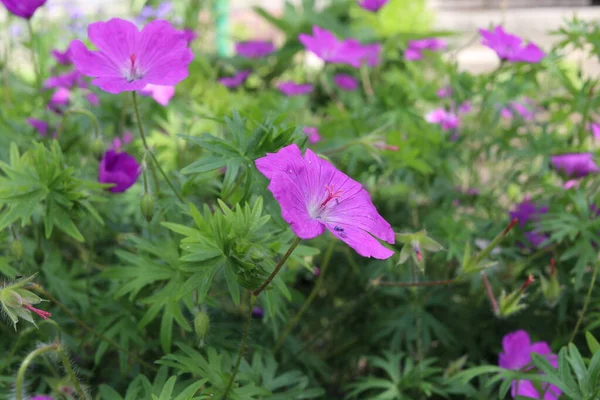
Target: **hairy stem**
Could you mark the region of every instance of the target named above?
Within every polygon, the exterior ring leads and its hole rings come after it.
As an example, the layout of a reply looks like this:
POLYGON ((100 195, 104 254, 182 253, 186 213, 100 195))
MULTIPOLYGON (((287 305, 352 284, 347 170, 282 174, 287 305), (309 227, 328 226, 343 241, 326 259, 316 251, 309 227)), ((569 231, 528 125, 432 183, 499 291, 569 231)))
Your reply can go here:
POLYGON ((52 344, 39 347, 28 354, 22 362, 18 371, 15 386, 16 396, 16 400, 23 400, 24 384, 26 371, 35 358, 49 352, 57 351, 60 346, 56 343, 52 344))
POLYGON ((250 297, 248 306, 247 315, 241 344, 239 349, 235 366, 229 382, 227 387, 221 399, 222 400, 227 400, 229 394, 233 387, 237 373, 238 373, 241 361, 246 351, 247 347, 247 342, 252 319, 252 313, 253 307, 256 301, 256 296, 250 292, 250 297))
POLYGON ((175 187, 171 181, 168 176, 162 168, 156 157, 149 147, 146 138, 141 120, 137 98, 136 91, 132 92, 133 101, 136 117, 139 133, 142 140, 143 145, 146 151, 151 157, 153 162, 149 163, 150 167, 155 183, 157 193, 159 193, 158 179, 157 178, 156 172, 153 167, 156 166, 167 183, 168 185, 179 200, 183 203, 185 203, 185 200, 175 187))
POLYGON ((61 359, 62 363, 67 375, 72 382, 75 389, 78 395, 82 399, 88 399, 80 384, 76 376, 70 363, 65 350, 62 346, 57 349, 57 352, 61 359))
POLYGON ((302 240, 300 238, 296 237, 285 254, 280 260, 276 266, 274 270, 264 283, 256 290, 252 294, 257 297, 264 291, 275 277, 295 249, 299 244, 302 240))
POLYGON ((585 300, 584 305, 580 313, 578 320, 569 340, 570 344, 573 341, 580 327, 589 304, 597 276, 598 270, 600 267, 600 262, 597 262, 594 267, 592 276, 588 290, 585 300))
POLYGON ((300 309, 285 327, 282 332, 273 350, 274 354, 278 351, 286 338, 299 322, 304 313, 306 312, 318 294, 323 284, 325 273, 330 262, 332 256, 336 241, 332 239, 324 256, 319 277, 308 297, 303 304, 300 309))

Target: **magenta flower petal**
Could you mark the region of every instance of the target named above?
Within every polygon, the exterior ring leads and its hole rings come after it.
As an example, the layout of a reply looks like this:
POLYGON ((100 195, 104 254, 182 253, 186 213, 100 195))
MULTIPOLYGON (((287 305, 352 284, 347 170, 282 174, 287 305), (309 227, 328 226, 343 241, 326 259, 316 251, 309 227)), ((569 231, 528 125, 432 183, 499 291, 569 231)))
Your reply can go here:
POLYGON ((308 94, 312 92, 314 88, 312 84, 299 84, 292 81, 287 81, 279 84, 277 87, 281 92, 287 96, 296 96, 308 94))
POLYGON ((198 34, 192 29, 188 28, 184 28, 182 32, 186 41, 188 45, 189 46, 197 37, 198 39, 198 34))
POLYGON ((251 58, 255 59, 262 58, 274 52, 276 47, 272 43, 268 41, 263 41, 257 40, 255 41, 249 41, 236 43, 235 48, 238 55, 242 57, 251 58))
POLYGON ((571 153, 565 154, 550 156, 550 161, 553 168, 564 173, 568 178, 581 178, 591 174, 600 172, 600 168, 596 164, 592 153, 571 153))
POLYGON ((420 50, 411 48, 409 48, 405 50, 404 55, 405 59, 409 61, 413 61, 420 60, 424 57, 420 50))
POLYGON ((358 87, 358 82, 353 76, 346 74, 338 74, 334 76, 333 80, 336 86, 341 89, 347 91, 355 91, 358 87))
POLYGON ((64 65, 68 65, 72 64, 72 61, 70 53, 70 44, 65 51, 60 51, 57 49, 52 49, 51 54, 59 64, 64 65))
POLYGON ((71 56, 76 67, 84 75, 94 77, 93 84, 110 93, 139 90, 149 84, 173 86, 188 77, 188 66, 194 56, 189 49, 183 33, 173 28, 168 21, 157 20, 150 22, 140 32, 133 23, 118 18, 114 18, 106 22, 99 22, 91 24, 88 28, 88 36, 91 41, 100 51, 90 51, 79 40, 71 43, 71 56))
POLYGON ((483 38, 481 43, 485 46, 490 48, 495 51, 500 59, 516 62, 538 63, 546 55, 539 47, 532 43, 523 46, 523 40, 518 36, 506 33, 501 26, 496 26, 492 32, 484 29, 479 30, 483 38))
POLYGON ((32 396, 31 400, 52 400, 54 399, 50 396, 44 395, 38 395, 33 397, 32 396))
POLYGON ((453 92, 452 87, 448 87, 443 87, 437 90, 436 95, 440 98, 444 98, 452 96, 453 92))
POLYGON ((313 26, 312 30, 314 35, 302 34, 298 36, 299 41, 303 44, 308 51, 310 51, 326 62, 337 62, 336 59, 337 58, 342 46, 342 42, 340 41, 330 32, 317 26, 313 26))
POLYGON ((408 41, 408 48, 416 50, 422 50, 437 51, 446 49, 447 43, 445 40, 436 38, 423 38, 425 39, 413 40, 408 41))
POLYGON ((593 137, 600 140, 600 124, 594 123, 589 123, 585 126, 587 130, 592 132, 593 137))
POLYGON ((330 163, 308 149, 303 157, 296 144, 281 149, 278 153, 269 154, 255 161, 258 170, 270 180, 269 189, 280 204, 284 220, 289 223, 294 233, 303 239, 310 239, 321 235, 326 228, 335 236, 345 242, 362 256, 383 259, 391 257, 394 253, 379 243, 375 237, 393 244, 395 240, 395 235, 391 227, 376 210, 369 195, 360 184, 338 170, 330 163))
POLYGON ((29 19, 32 17, 37 9, 45 4, 47 0, 0 0, 1 3, 5 6, 8 11, 17 16, 22 18, 29 19))
POLYGON ((447 131, 456 129, 460 125, 460 121, 457 115, 442 108, 438 108, 430 112, 425 116, 425 120, 430 123, 439 125, 442 129, 447 131))
POLYGON ((376 12, 384 6, 390 0, 360 0, 358 3, 360 7, 364 9, 372 12, 376 12))
POLYGON ((154 100, 158 103, 163 106, 167 106, 170 101, 175 93, 175 86, 165 86, 161 85, 147 84, 141 91, 140 89, 140 94, 146 96, 152 96, 154 100))
POLYGON ((83 80, 83 75, 79 70, 75 69, 75 70, 65 73, 50 77, 44 82, 43 87, 46 89, 62 87, 67 88, 71 88, 75 86, 85 87, 85 83, 83 80))
POLYGON ((515 209, 509 212, 510 219, 514 219, 517 218, 519 222, 519 226, 523 228, 531 221, 538 221, 541 215, 547 213, 549 207, 545 206, 541 206, 536 203, 532 202, 528 197, 520 203, 516 205, 515 209))
POLYGON ((303 133, 305 133, 308 137, 308 142, 309 144, 313 144, 317 143, 321 140, 321 136, 319 130, 315 127, 304 127, 303 129, 303 133))
POLYGON ((100 103, 99 98, 97 94, 92 92, 90 92, 85 95, 85 99, 89 102, 90 105, 94 106, 98 106, 100 103))
POLYGON ((43 137, 47 136, 48 128, 49 124, 45 121, 33 118, 27 118, 26 121, 29 125, 33 127, 39 134, 39 135, 43 137))
POLYGON ((108 150, 104 155, 100 163, 99 170, 98 181, 101 183, 107 184, 111 183, 116 185, 109 189, 109 190, 114 193, 124 192, 134 184, 141 173, 141 169, 134 157, 124 152, 119 153, 114 150, 108 150))
POLYGON ((245 70, 239 72, 235 75, 232 77, 224 77, 219 79, 218 81, 223 85, 229 88, 234 88, 239 86, 243 84, 247 79, 250 76, 251 72, 250 70, 245 70))

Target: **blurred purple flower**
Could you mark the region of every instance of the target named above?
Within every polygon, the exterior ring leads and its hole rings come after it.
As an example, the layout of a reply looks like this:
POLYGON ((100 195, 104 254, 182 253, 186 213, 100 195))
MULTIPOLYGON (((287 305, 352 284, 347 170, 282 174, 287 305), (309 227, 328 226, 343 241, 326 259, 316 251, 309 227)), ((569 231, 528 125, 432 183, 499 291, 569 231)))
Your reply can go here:
MULTIPOLYGON (((515 370, 530 370, 534 367, 530 366, 532 359, 531 354, 536 353, 545 357, 554 368, 558 368, 558 363, 557 356, 553 354, 549 346, 546 342, 537 342, 532 344, 529 335, 524 329, 505 335, 502 342, 503 352, 499 354, 499 366, 506 369, 515 370)), ((551 400, 557 400, 560 396, 562 392, 558 387, 543 382, 539 382, 540 389, 544 394, 542 397, 532 382, 527 380, 518 380, 511 383, 511 394, 513 398, 520 396, 525 396, 536 399, 551 400)))
POLYGON ((452 130, 458 128, 460 121, 457 115, 442 108, 438 108, 426 114, 425 119, 428 123, 440 125, 442 129, 447 131, 452 130))
POLYGON ((594 138, 600 140, 600 124, 598 124, 594 122, 590 123, 589 122, 586 126, 586 129, 591 132, 594 138))
POLYGON ((472 102, 470 101, 466 101, 459 105, 458 110, 459 112, 463 113, 467 113, 471 111, 472 107, 472 102))
POLYGON ((279 84, 277 87, 281 92, 287 96, 296 96, 308 94, 312 92, 314 88, 312 84, 299 84, 292 81, 287 81, 279 84))
POLYGON ((516 101, 511 101, 506 107, 502 108, 500 113, 501 117, 508 119, 512 119, 515 115, 515 113, 523 119, 527 121, 532 120, 534 116, 533 112, 525 105, 521 103, 516 101))
POLYGON ((120 139, 119 137, 113 139, 112 145, 112 149, 116 151, 120 151, 123 145, 127 145, 133 141, 133 135, 130 131, 125 131, 120 139))
POLYGON ((64 65, 68 65, 72 64, 72 62, 70 54, 70 44, 66 49, 65 51, 61 51, 57 49, 52 49, 51 54, 59 64, 64 65))
POLYGON ((548 235, 538 231, 528 231, 524 233, 524 235, 526 239, 533 247, 537 248, 541 247, 542 243, 549 239, 548 235))
POLYGON ((255 161, 257 169, 270 180, 268 188, 280 205, 283 219, 290 224, 292 231, 302 239, 311 239, 321 235, 327 229, 336 237, 347 244, 363 257, 372 257, 380 259, 387 259, 395 253, 384 246, 375 238, 383 240, 391 244, 395 243, 395 234, 389 223, 378 213, 367 191, 358 183, 337 169, 328 161, 319 157, 308 148, 303 156, 297 145, 293 144, 280 149, 277 153, 270 153, 255 161))
POLYGON ((29 19, 33 16, 37 9, 45 4, 47 0, 0 0, 1 3, 5 6, 8 11, 17 16, 25 19, 29 19))
POLYGON ((71 56, 76 67, 83 74, 94 78, 92 83, 107 92, 115 94, 125 91, 134 91, 139 90, 150 84, 173 86, 188 77, 188 66, 193 58, 193 54, 188 47, 183 33, 173 28, 169 22, 162 20, 156 20, 149 23, 140 31, 132 22, 116 18, 104 22, 98 22, 88 25, 88 35, 90 40, 100 51, 90 51, 80 40, 74 40, 71 44, 71 56))
POLYGON ((254 306, 252 310, 252 315, 254 318, 261 319, 264 317, 264 310, 263 308, 258 306, 254 306))
POLYGON ((133 185, 141 173, 141 169, 134 157, 124 152, 117 152, 113 149, 106 151, 100 163, 99 169, 98 182, 105 184, 112 183, 116 184, 108 190, 114 193, 120 193, 125 191, 133 185))
POLYGON ((61 113, 63 107, 65 107, 70 103, 71 93, 69 89, 63 87, 59 87, 53 94, 50 99, 48 106, 51 110, 57 113, 61 113))
POLYGON ((48 130, 48 123, 45 121, 33 118, 28 118, 27 117, 26 122, 37 131, 40 136, 45 137, 47 136, 48 130))
POLYGON ((423 57, 423 51, 426 50, 431 51, 435 51, 444 50, 447 46, 446 41, 441 39, 435 38, 423 38, 425 39, 414 40, 410 40, 404 54, 405 59, 410 61, 421 60, 423 57))
POLYGON ((514 62, 539 63, 546 55, 539 47, 532 43, 524 45, 522 39, 518 36, 506 33, 501 26, 497 26, 492 30, 479 29, 479 31, 483 38, 482 44, 490 48, 495 51, 500 59, 506 60, 514 62))
POLYGON ((250 76, 251 72, 250 70, 243 70, 231 77, 224 77, 219 79, 218 81, 223 85, 229 88, 234 88, 239 86, 243 84, 247 79, 250 76))
POLYGON ((182 31, 184 35, 184 37, 187 42, 188 46, 197 38, 198 38, 198 35, 193 29, 189 28, 184 28, 182 31))
POLYGON ((50 396, 44 395, 38 395, 33 397, 32 396, 31 400, 52 400, 54 399, 50 396))
POLYGON ((364 9, 372 12, 376 12, 384 6, 389 0, 359 0, 359 6, 364 9))
POLYGON ((346 74, 336 74, 333 79, 335 85, 339 88, 346 91, 355 91, 358 87, 358 82, 353 76, 346 74))
POLYGON ((83 88, 87 87, 87 83, 84 81, 82 73, 76 69, 72 70, 72 71, 54 76, 49 77, 44 83, 43 86, 46 89, 63 87, 61 88, 71 88, 77 86, 83 88))
POLYGON ((158 103, 163 106, 167 106, 170 101, 175 93, 175 86, 168 86, 148 84, 142 89, 138 92, 143 96, 152 96, 154 100, 158 103))
POLYGON ((553 168, 564 173, 569 178, 582 178, 590 174, 600 172, 598 165, 594 161, 593 153, 569 153, 565 154, 555 155, 550 157, 550 161, 553 168))
POLYGON ((100 104, 98 95, 96 93, 90 92, 85 95, 85 99, 87 100, 89 104, 93 106, 97 106, 100 104))
POLYGON ((404 53, 404 58, 409 61, 413 61, 420 60, 423 58, 422 52, 416 49, 408 48, 407 48, 404 53))
POLYGON ((443 87, 437 90, 436 94, 438 98, 446 98, 452 96, 453 92, 452 87, 448 86, 447 87, 443 87))
POLYGON ((308 143, 310 144, 314 144, 320 141, 321 137, 320 133, 316 127, 304 127, 302 132, 308 136, 308 143))
POLYGON ((519 221, 519 227, 524 228, 527 224, 530 221, 534 222, 538 220, 541 214, 545 214, 548 210, 548 206, 541 206, 533 202, 529 198, 525 198, 522 202, 516 205, 515 209, 509 212, 510 218, 513 219, 517 218, 519 221))
POLYGON ((254 41, 239 42, 235 44, 236 53, 242 57, 255 59, 262 58, 274 52, 275 51, 275 47, 272 42, 256 40, 254 41))

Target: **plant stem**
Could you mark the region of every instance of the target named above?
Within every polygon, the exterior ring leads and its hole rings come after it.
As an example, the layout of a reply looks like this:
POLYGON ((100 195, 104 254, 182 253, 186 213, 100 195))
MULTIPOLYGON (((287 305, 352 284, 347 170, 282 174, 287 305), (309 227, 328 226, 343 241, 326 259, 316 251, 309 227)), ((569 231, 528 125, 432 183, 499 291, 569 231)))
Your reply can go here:
POLYGON ((452 284, 457 283, 457 279, 450 279, 446 280, 428 281, 406 282, 380 282, 376 280, 372 282, 374 286, 399 287, 414 287, 435 286, 439 286, 452 284))
POLYGON ((161 166, 154 154, 149 147, 147 143, 146 138, 141 120, 137 98, 137 94, 134 90, 132 93, 133 100, 137 123, 141 139, 144 147, 146 151, 152 159, 153 163, 149 163, 152 175, 155 182, 156 189, 158 194, 160 193, 158 179, 153 164, 157 167, 163 177, 166 181, 169 186, 178 199, 183 203, 185 203, 185 201, 181 194, 179 193, 161 166))
POLYGON ((83 109, 69 109, 64 112, 62 120, 60 125, 57 131, 57 139, 61 135, 64 129, 65 123, 68 116, 72 114, 79 114, 84 115, 88 117, 92 120, 94 127, 94 132, 96 138, 100 137, 100 128, 98 120, 95 115, 91 112, 87 110, 83 109))
POLYGON ((39 95, 41 88, 41 66, 38 64, 34 46, 34 42, 35 38, 31 20, 32 19, 28 19, 27 22, 30 38, 30 47, 35 76, 36 78, 36 86, 39 95))
POLYGON ((81 387, 79 382, 68 359, 65 349, 62 347, 60 347, 56 350, 60 357, 64 367, 67 375, 72 382, 78 395, 82 399, 88 399, 81 387))
POLYGON ((47 291, 37 284, 31 284, 30 288, 42 294, 57 305, 75 321, 80 326, 100 339, 108 343, 120 351, 121 351, 134 359, 147 368, 156 371, 156 367, 142 360, 140 357, 121 346, 113 340, 97 332, 80 319, 63 304, 47 291))
POLYGON ((464 270, 466 272, 471 272, 475 270, 481 262, 486 257, 502 242, 507 235, 518 222, 518 218, 515 218, 507 225, 505 229, 490 242, 486 248, 481 251, 478 255, 469 262, 464 270))
POLYGON ((573 342, 574 339, 579 329, 582 322, 591 298, 591 297, 597 276, 598 270, 600 267, 600 262, 597 262, 594 267, 592 276, 590 284, 585 300, 584 305, 580 313, 578 320, 570 338, 569 343, 573 342))
POLYGON ((500 314, 499 313, 499 309, 493 290, 485 272, 481 270, 481 274, 484 285, 494 313, 496 315, 500 314))
POLYGON ((257 297, 262 293, 275 277, 286 261, 301 241, 300 237, 296 237, 285 254, 281 259, 277 265, 274 270, 264 283, 256 290, 252 294, 257 297))
POLYGON ((320 290, 324 280, 325 273, 330 262, 332 256, 336 241, 332 238, 323 259, 320 274, 309 296, 305 301, 298 312, 297 312, 293 318, 284 328, 273 350, 274 353, 277 353, 286 338, 299 322, 304 313, 306 312, 318 294, 320 290))
POLYGON ((234 381, 235 383, 235 378, 239 370, 240 364, 247 347, 247 342, 252 319, 252 311, 257 297, 252 293, 250 293, 249 305, 248 306, 247 317, 245 325, 241 344, 238 353, 236 362, 235 367, 227 387, 221 399, 222 400, 227 400, 229 394, 233 387, 234 381))
POLYGON ((372 100, 373 99, 375 94, 372 86, 369 73, 368 68, 366 64, 363 64, 360 69, 361 80, 363 85, 364 90, 370 100, 372 100))
POLYGON ((23 400, 23 387, 25 378, 25 374, 29 366, 35 358, 39 356, 49 352, 58 350, 59 345, 55 343, 48 345, 42 346, 29 353, 22 362, 20 367, 18 371, 15 386, 16 396, 16 400, 23 400))

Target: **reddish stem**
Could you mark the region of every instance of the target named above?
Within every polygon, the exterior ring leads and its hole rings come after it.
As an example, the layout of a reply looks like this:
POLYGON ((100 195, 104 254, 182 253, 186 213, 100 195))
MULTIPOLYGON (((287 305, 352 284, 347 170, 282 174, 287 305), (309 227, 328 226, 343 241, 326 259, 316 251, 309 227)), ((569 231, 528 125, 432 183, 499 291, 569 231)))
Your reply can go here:
POLYGON ((497 316, 499 313, 499 308, 492 288, 487 276, 483 270, 481 273, 483 282, 486 289, 487 294, 493 309, 493 311, 497 316))
POLYGON ((504 230, 502 233, 502 236, 506 236, 513 228, 518 222, 519 221, 518 218, 514 218, 510 223, 504 230))

